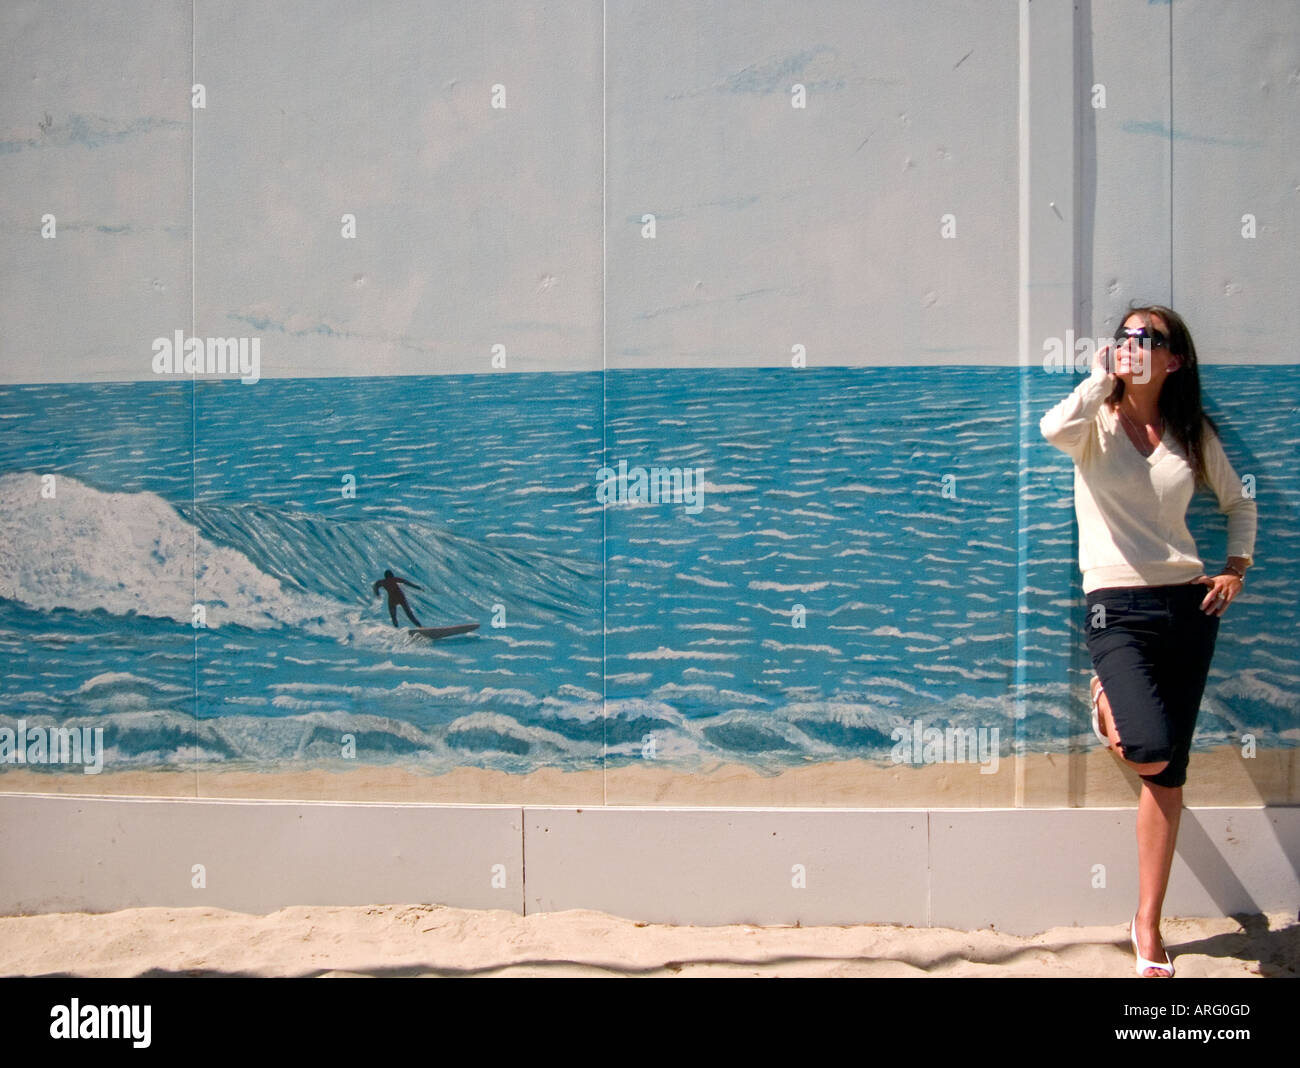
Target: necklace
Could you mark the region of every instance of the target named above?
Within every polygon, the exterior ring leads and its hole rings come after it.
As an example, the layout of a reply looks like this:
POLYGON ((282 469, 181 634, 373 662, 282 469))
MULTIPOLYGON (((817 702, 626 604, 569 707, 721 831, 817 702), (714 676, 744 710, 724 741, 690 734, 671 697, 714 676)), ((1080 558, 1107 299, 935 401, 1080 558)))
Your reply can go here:
MULTIPOLYGON (((1150 446, 1149 438, 1144 427, 1140 428, 1129 419, 1121 407, 1117 408, 1121 418, 1131 427, 1138 437, 1141 438, 1145 445, 1150 446)), ((1159 436, 1163 440, 1164 430, 1163 419, 1160 419, 1158 425, 1159 436)), ((1149 455, 1153 452, 1155 447, 1150 447, 1143 455, 1149 455)))

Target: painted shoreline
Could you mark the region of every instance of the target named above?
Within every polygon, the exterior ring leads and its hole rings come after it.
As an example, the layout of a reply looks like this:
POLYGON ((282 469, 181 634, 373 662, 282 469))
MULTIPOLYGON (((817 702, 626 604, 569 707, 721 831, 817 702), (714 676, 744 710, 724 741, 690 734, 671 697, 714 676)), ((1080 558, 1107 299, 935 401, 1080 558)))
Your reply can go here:
MULTIPOLYGON (((523 775, 469 766, 435 776, 391 764, 267 770, 226 766, 199 770, 106 770, 98 774, 37 772, 8 765, 0 770, 0 793, 385 803, 629 806, 864 808, 1034 808, 1135 806, 1140 781, 1105 751, 1096 749, 1069 754, 1028 754, 1021 762, 1004 757, 995 774, 981 774, 979 764, 898 765, 859 760, 810 765, 768 775, 742 765, 714 765, 692 771, 643 765, 569 772, 546 767, 523 775)), ((1248 761, 1235 746, 1193 753, 1183 802, 1190 806, 1250 806, 1300 804, 1300 748, 1261 750, 1248 761)))

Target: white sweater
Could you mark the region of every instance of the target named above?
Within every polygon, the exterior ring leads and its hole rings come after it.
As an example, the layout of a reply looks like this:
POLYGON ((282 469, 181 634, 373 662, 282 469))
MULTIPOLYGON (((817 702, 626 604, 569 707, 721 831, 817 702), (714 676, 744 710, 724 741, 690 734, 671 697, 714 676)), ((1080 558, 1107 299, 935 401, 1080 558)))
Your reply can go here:
MULTIPOLYGON (((1195 489, 1193 472, 1183 451, 1169 431, 1152 454, 1144 458, 1125 432, 1116 413, 1104 402, 1114 387, 1114 379, 1103 369, 1095 366, 1091 375, 1039 420, 1043 437, 1074 460, 1074 501, 1079 531, 1079 562, 1085 592, 1107 587, 1152 586, 1187 583, 1206 573, 1186 524, 1186 512, 1195 489)), ((1226 456, 1217 435, 1206 424, 1203 439, 1207 478, 1227 519, 1227 555, 1253 560, 1257 521, 1256 501, 1244 494, 1242 484, 1226 456)))

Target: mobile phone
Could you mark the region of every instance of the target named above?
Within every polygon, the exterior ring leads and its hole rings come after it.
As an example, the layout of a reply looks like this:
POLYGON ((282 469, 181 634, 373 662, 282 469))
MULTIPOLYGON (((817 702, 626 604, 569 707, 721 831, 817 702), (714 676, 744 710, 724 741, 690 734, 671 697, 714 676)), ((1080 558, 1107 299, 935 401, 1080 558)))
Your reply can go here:
POLYGON ((1115 373, 1115 361, 1116 347, 1114 342, 1108 340, 1101 348, 1099 356, 1099 361, 1104 370, 1111 374, 1115 373))

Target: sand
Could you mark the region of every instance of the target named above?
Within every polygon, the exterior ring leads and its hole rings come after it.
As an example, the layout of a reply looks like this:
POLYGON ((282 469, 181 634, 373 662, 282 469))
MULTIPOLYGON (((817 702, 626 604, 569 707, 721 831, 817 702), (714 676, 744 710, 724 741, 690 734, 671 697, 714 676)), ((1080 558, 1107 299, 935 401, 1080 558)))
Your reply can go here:
MULTIPOLYGON (((1124 926, 1055 928, 1026 939, 990 930, 968 931, 876 925, 801 928, 740 925, 702 927, 643 924, 589 909, 522 916, 505 910, 474 910, 432 905, 384 905, 357 907, 292 907, 261 916, 207 908, 138 908, 106 914, 79 913, 0 918, 0 976, 132 977, 141 975, 326 977, 331 976, 416 977, 570 976, 609 977, 775 976, 836 977, 1012 976, 1021 977, 1132 977, 1135 969, 1124 926)), ((1300 975, 1300 925, 1293 914, 1278 912, 1244 919, 1166 919, 1162 929, 1180 977, 1295 977, 1300 975)))

